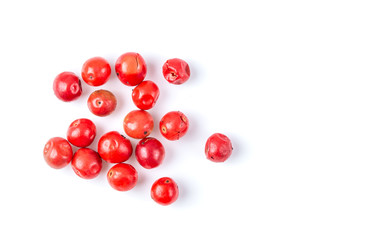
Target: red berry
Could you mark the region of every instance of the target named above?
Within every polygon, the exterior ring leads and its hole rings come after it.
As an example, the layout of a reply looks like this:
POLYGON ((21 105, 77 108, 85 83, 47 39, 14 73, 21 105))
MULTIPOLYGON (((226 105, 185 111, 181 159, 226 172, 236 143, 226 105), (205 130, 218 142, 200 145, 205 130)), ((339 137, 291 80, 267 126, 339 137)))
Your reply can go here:
POLYGON ((164 159, 165 155, 165 150, 161 142, 156 139, 151 137, 147 137, 139 141, 139 142, 136 147, 135 154, 137 160, 141 166, 147 169, 155 168, 156 167, 160 165, 164 159))
POLYGON ((161 120, 159 125, 161 134, 167 139, 170 140, 177 140, 179 139, 186 134, 187 131, 189 126, 189 123, 187 118, 182 112, 178 111, 173 111, 164 115, 161 120))
POLYGON ((132 165, 123 163, 120 163, 115 165, 109 170, 107 175, 107 179, 112 188, 113 188, 119 191, 127 191, 133 188, 137 184, 138 178, 138 174, 136 170, 132 165))
POLYGON ((208 159, 214 162, 223 162, 227 160, 230 156, 232 152, 233 148, 230 140, 226 135, 219 133, 215 133, 208 138, 206 143, 205 146, 205 154, 207 158, 208 159))
POLYGON ((75 100, 76 99, 81 95, 82 91, 81 83, 79 79, 74 73, 70 72, 62 72, 54 79, 53 86, 54 94, 61 100, 66 102, 75 100))
POLYGON ((70 143, 78 147, 86 147, 90 145, 93 141, 96 135, 96 127, 94 123, 91 120, 83 118, 84 119, 78 119, 72 122, 69 127, 67 133, 67 138, 70 143))
POLYGON ((112 131, 105 134, 99 139, 98 146, 98 152, 101 158, 106 161, 110 163, 120 163, 125 161, 129 159, 132 154, 133 150, 130 140, 126 138, 116 131, 112 131))
POLYGON ((128 52, 120 56, 117 60, 115 64, 115 67, 116 73, 118 77, 121 82, 128 86, 135 86, 142 82, 144 80, 147 71, 146 64, 142 56, 137 53, 132 52, 128 52))
POLYGON ((98 86, 102 85, 108 81, 111 74, 111 69, 110 65, 104 58, 100 57, 94 57, 89 59, 83 64, 82 69, 82 77, 85 82, 89 85, 94 86, 98 86))
POLYGON ((188 65, 184 60, 178 58, 174 58, 166 61, 162 68, 162 71, 165 79, 170 83, 175 84, 177 85, 182 84, 188 80, 190 76, 190 69, 188 65))
POLYGON ((153 129, 154 125, 154 122, 152 117, 147 111, 141 110, 136 110, 129 112, 125 117, 123 123, 124 130, 126 134, 130 137, 138 139, 141 139, 149 135, 153 129))
POLYGON ((49 139, 47 143, 45 144, 43 153, 44 157, 45 160, 48 165, 53 168, 58 169, 62 168, 66 166, 71 162, 73 155, 72 147, 66 139, 59 137, 55 137, 50 139, 49 139))
POLYGON ((171 204, 177 200, 179 194, 179 190, 177 185, 175 181, 172 179, 168 177, 164 177, 155 181, 152 186, 151 191, 151 196, 154 201, 162 205, 167 205, 171 204))
POLYGON ((139 85, 133 89, 132 96, 133 101, 135 105, 139 108, 143 110, 147 110, 152 108, 155 104, 159 96, 160 92, 158 87, 154 82, 147 80, 142 82, 139 85))
POLYGON ((96 90, 90 95, 87 101, 87 105, 90 111, 94 114, 98 116, 103 117, 111 114, 115 109, 117 105, 117 100, 113 93, 107 90, 96 90))
POLYGON ((90 179, 94 178, 98 176, 102 168, 102 161, 98 153, 88 148, 80 148, 82 149, 77 150, 75 154, 71 163, 73 169, 76 174, 80 177, 86 179, 90 179))

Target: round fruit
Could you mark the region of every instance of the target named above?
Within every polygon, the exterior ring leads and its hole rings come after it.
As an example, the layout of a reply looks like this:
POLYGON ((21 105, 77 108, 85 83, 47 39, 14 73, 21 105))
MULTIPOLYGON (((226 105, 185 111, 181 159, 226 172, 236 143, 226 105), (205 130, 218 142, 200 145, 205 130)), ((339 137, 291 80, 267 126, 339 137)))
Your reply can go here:
POLYGON ((164 159, 165 155, 165 150, 161 142, 156 139, 151 137, 147 137, 139 141, 139 142, 136 147, 135 154, 137 160, 141 166, 147 169, 155 168, 156 167, 160 165, 164 159))
POLYGON ((119 191, 127 191, 133 188, 137 184, 138 178, 138 174, 136 170, 132 165, 123 163, 120 163, 115 165, 109 170, 107 175, 107 179, 112 188, 113 188, 119 191))
POLYGON ((116 98, 113 93, 107 90, 96 90, 90 95, 87 101, 87 105, 90 111, 97 116, 103 117, 108 115, 112 113, 115 109, 117 105, 117 101, 116 98))
POLYGON ((75 154, 71 163, 73 169, 76 174, 80 177, 86 179, 92 179, 98 176, 102 168, 102 161, 98 153, 88 148, 82 148, 78 150, 77 150, 75 154))
POLYGON ((132 96, 133 101, 135 105, 139 108, 143 110, 147 110, 152 108, 155 104, 159 96, 160 92, 158 87, 154 82, 147 80, 142 82, 137 86, 137 87, 133 89, 132 96))
POLYGON ((181 112, 179 111, 171 111, 173 112, 169 112, 163 116, 161 120, 159 125, 161 134, 167 139, 170 140, 177 140, 184 136, 188 130, 189 124, 187 117, 181 112))
POLYGON ((177 200, 179 194, 179 190, 177 185, 175 181, 172 179, 168 177, 164 177, 155 181, 152 186, 151 191, 151 196, 154 201, 162 205, 167 205, 171 204, 177 200))
POLYGON ((83 64, 82 68, 82 72, 81 74, 83 79, 88 85, 93 86, 98 86, 102 85, 108 81, 111 74, 111 69, 110 65, 104 58, 100 57, 94 57, 89 59, 83 64))
POLYGON ((83 118, 82 119, 78 119, 72 122, 69 127, 67 133, 67 138, 70 143, 78 147, 86 147, 90 145, 93 141, 96 135, 96 126, 91 120, 83 118))
POLYGON ((66 102, 75 100, 75 99, 79 98, 82 92, 82 90, 81 83, 79 79, 74 73, 70 72, 62 72, 54 79, 53 86, 54 94, 61 100, 66 102))
POLYGON ((190 76, 190 69, 188 65, 184 60, 178 58, 174 58, 166 61, 162 68, 162 71, 165 79, 170 83, 175 84, 177 85, 182 84, 188 80, 190 76))
POLYGON ((146 64, 142 56, 137 53, 132 52, 128 52, 120 56, 117 60, 115 64, 115 70, 118 77, 121 82, 128 86, 135 86, 142 82, 144 80, 147 71, 146 64))
POLYGON ((208 159, 214 162, 223 162, 227 160, 230 156, 232 152, 233 148, 230 140, 226 135, 219 133, 215 133, 208 138, 206 143, 205 146, 205 154, 207 158, 208 159))
POLYGON ((71 162, 73 155, 72 147, 66 139, 59 137, 55 137, 50 139, 49 139, 47 143, 45 144, 43 153, 44 157, 45 160, 48 165, 53 168, 58 169, 62 168, 66 166, 71 162))
POLYGON ((98 146, 98 152, 101 158, 106 161, 110 163, 120 163, 125 161, 129 159, 132 154, 133 151, 132 146, 130 140, 126 138, 116 131, 112 131, 105 134, 99 139, 98 146))
POLYGON ((129 112, 125 117, 123 123, 123 127, 126 134, 130 137, 138 139, 141 139, 149 135, 153 129, 154 125, 154 122, 152 116, 147 112, 143 110, 136 110, 129 112))

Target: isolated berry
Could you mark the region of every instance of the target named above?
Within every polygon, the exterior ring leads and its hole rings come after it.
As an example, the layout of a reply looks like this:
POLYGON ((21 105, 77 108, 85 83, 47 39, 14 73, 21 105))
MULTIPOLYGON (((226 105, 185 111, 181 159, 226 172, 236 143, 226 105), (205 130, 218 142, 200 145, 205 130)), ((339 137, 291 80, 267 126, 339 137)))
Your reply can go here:
POLYGON ((188 65, 184 60, 178 58, 174 58, 166 61, 162 68, 162 71, 165 79, 170 83, 175 84, 177 85, 182 84, 188 80, 190 76, 190 69, 188 65))
POLYGON ((219 133, 215 133, 208 138, 206 143, 205 146, 205 154, 207 158, 208 159, 214 162, 223 162, 227 160, 230 156, 232 153, 233 148, 230 140, 226 135, 219 133))
POLYGON ((168 177, 162 177, 154 182, 151 189, 151 196, 154 201, 162 205, 169 205, 176 201, 179 195, 179 190, 177 185, 175 181, 172 179, 168 177))

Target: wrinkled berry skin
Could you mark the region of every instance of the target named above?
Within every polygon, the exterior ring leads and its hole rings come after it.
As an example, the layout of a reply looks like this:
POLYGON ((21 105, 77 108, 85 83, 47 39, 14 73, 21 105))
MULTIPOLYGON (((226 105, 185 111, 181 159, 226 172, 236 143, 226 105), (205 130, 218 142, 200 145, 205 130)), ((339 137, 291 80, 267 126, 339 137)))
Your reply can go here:
POLYGON ((133 110, 126 115, 123 122, 123 127, 125 132, 128 136, 133 138, 140 139, 147 137, 151 132, 153 130, 154 124, 153 118, 147 111, 141 110, 133 110))
POLYGON ((190 70, 189 66, 184 60, 177 58, 172 58, 174 59, 170 59, 165 62, 162 68, 163 75, 166 80, 170 83, 178 85, 182 84, 188 80, 190 76, 190 70))
POLYGON ((72 122, 69 127, 67 133, 67 140, 72 144, 78 147, 86 147, 90 145, 93 141, 96 135, 96 126, 91 120, 83 118, 82 119, 78 119, 72 122))
POLYGON ((166 206, 171 204, 176 201, 179 195, 179 190, 177 185, 175 181, 172 179, 168 177, 162 177, 154 182, 151 189, 151 198, 156 202, 159 204, 166 206))
POLYGON ((87 101, 87 105, 89 109, 94 115, 102 117, 110 115, 115 109, 117 105, 117 100, 114 94, 110 91, 101 89, 102 90, 97 90, 92 93, 89 97, 87 101))
POLYGON ((119 191, 126 191, 130 190, 136 186, 138 179, 138 174, 136 170, 132 165, 123 163, 120 163, 115 165, 111 168, 110 169, 107 174, 107 179, 111 187, 119 191))
POLYGON ((87 83, 88 85, 93 86, 99 86, 104 84, 109 80, 111 73, 111 69, 110 65, 107 60, 101 57, 94 57, 89 59, 83 64, 81 73, 83 81, 87 83))
POLYGON ((227 160, 230 156, 232 153, 233 148, 230 140, 226 135, 219 133, 215 133, 208 138, 206 143, 205 146, 205 152, 206 158, 214 162, 223 162, 227 160))
POLYGON ((68 165, 71 161, 73 157, 73 151, 71 146, 67 140, 63 138, 59 137, 55 137, 48 140, 44 147, 43 155, 46 162, 49 166, 55 169, 60 169, 68 165))
POLYGON ((82 92, 82 88, 80 80, 74 73, 70 72, 62 72, 54 79, 53 86, 54 93, 58 99, 63 100, 61 101, 67 102, 75 100, 80 97, 82 92))
POLYGON ((115 68, 116 74, 120 81, 124 84, 128 86, 135 86, 142 82, 144 79, 146 75, 147 69, 146 64, 144 60, 140 54, 133 52, 129 52, 120 56, 117 60, 115 64, 115 68))
POLYGON ((188 129, 189 125, 188 119, 182 112, 178 111, 171 111, 173 112, 169 112, 163 116, 159 124, 160 131, 162 135, 163 136, 167 139, 172 141, 174 140, 178 140, 185 135, 188 129))
POLYGON ((105 134, 99 139, 98 146, 98 152, 101 158, 106 161, 110 163, 120 163, 128 160, 132 154, 133 150, 130 140, 121 135, 118 131, 112 131, 105 134))
POLYGON ((134 103, 139 109, 146 110, 151 109, 155 104, 159 96, 160 92, 158 87, 154 82, 147 80, 142 82, 139 85, 133 89, 132 95, 132 99, 134 103))
POLYGON ((151 137, 147 137, 139 141, 139 142, 136 147, 135 151, 135 155, 137 160, 141 166, 147 169, 150 169, 158 167, 162 162, 164 159, 165 155, 165 151, 164 147, 160 141, 156 139, 151 137))
POLYGON ((84 179, 92 179, 98 176, 102 168, 102 161, 98 153, 88 148, 80 148, 82 149, 78 149, 74 155, 73 159, 71 163, 72 168, 76 174, 80 177, 84 179))

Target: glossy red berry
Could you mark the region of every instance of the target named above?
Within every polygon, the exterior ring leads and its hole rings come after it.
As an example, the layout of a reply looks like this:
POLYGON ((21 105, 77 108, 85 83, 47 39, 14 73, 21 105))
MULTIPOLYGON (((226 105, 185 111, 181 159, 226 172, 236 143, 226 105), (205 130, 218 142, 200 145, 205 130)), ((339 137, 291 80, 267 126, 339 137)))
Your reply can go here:
POLYGON ((165 150, 162 144, 159 140, 156 139, 151 137, 147 137, 139 141, 139 142, 136 147, 135 154, 137 160, 141 166, 147 169, 149 169, 157 167, 161 164, 164 159, 165 155, 165 150))
POLYGON ((230 156, 232 152, 233 148, 230 140, 226 135, 219 133, 215 133, 208 138, 206 143, 205 146, 205 154, 207 158, 208 159, 214 162, 223 162, 227 160, 230 156))
POLYGON ((91 120, 83 118, 82 119, 78 119, 72 122, 69 127, 67 133, 67 138, 70 143, 78 147, 86 147, 90 145, 93 141, 96 135, 96 126, 91 120))
POLYGON ((68 165, 71 161, 73 157, 73 153, 72 148, 68 141, 66 139, 59 137, 55 137, 50 139, 49 139, 47 143, 45 144, 43 153, 44 157, 45 160, 48 165, 53 168, 58 169, 62 168, 68 165))
POLYGON ((179 111, 171 111, 173 112, 169 112, 163 116, 161 120, 159 125, 161 134, 167 139, 170 140, 177 140, 184 136, 188 130, 189 124, 187 117, 181 112, 179 111))
POLYGON ((99 139, 98 146, 98 152, 101 158, 106 161, 110 163, 120 163, 128 160, 132 154, 133 150, 130 140, 121 135, 118 131, 112 131, 105 134, 99 139))
POLYGON ((163 74, 165 79, 170 83, 175 84, 177 85, 182 84, 188 80, 190 76, 190 69, 188 65, 184 60, 178 58, 174 58, 166 61, 163 66, 162 69, 163 74))
POLYGON ((82 89, 80 79, 74 73, 70 72, 62 72, 54 79, 53 86, 54 93, 58 99, 59 99, 66 102, 75 100, 75 99, 79 98, 82 92, 82 89))
POLYGON ((107 60, 101 57, 94 57, 89 59, 83 64, 82 69, 82 73, 81 71, 82 78, 88 85, 93 86, 98 86, 102 85, 108 81, 110 77, 111 73, 111 69, 110 65, 107 60))
POLYGON ((144 80, 147 71, 146 64, 142 56, 137 53, 132 52, 128 52, 120 56, 117 60, 115 64, 115 70, 118 77, 121 82, 128 86, 135 86, 142 82, 144 80))
POLYGON ((76 174, 80 177, 86 179, 92 179, 98 176, 102 168, 102 161, 98 153, 88 148, 80 148, 82 149, 78 149, 74 155, 73 159, 71 163, 73 169, 76 174))
POLYGON ((138 174, 136 170, 132 165, 123 163, 120 163, 115 165, 109 170, 107 175, 107 179, 112 188, 119 191, 127 191, 135 187, 137 183, 138 179, 138 174))
POLYGON ((167 205, 171 204, 176 201, 179 195, 179 190, 177 185, 175 181, 172 179, 168 177, 164 177, 155 181, 152 186, 151 191, 151 196, 154 201, 162 205, 167 205))
POLYGON ((142 82, 139 85, 133 89, 132 95, 132 99, 135 105, 139 108, 143 110, 147 110, 152 108, 155 104, 159 96, 160 92, 158 87, 154 82, 147 80, 142 82))
POLYGON ((94 114, 101 117, 107 116, 111 114, 115 109, 117 105, 117 100, 113 93, 107 90, 100 89, 102 90, 97 90, 92 93, 89 97, 87 101, 87 105, 90 111, 94 114))
POLYGON ((129 112, 125 117, 123 123, 123 127, 125 132, 128 136, 133 138, 140 139, 144 138, 150 134, 153 129, 154 125, 153 117, 146 111, 142 110, 136 110, 129 112))

